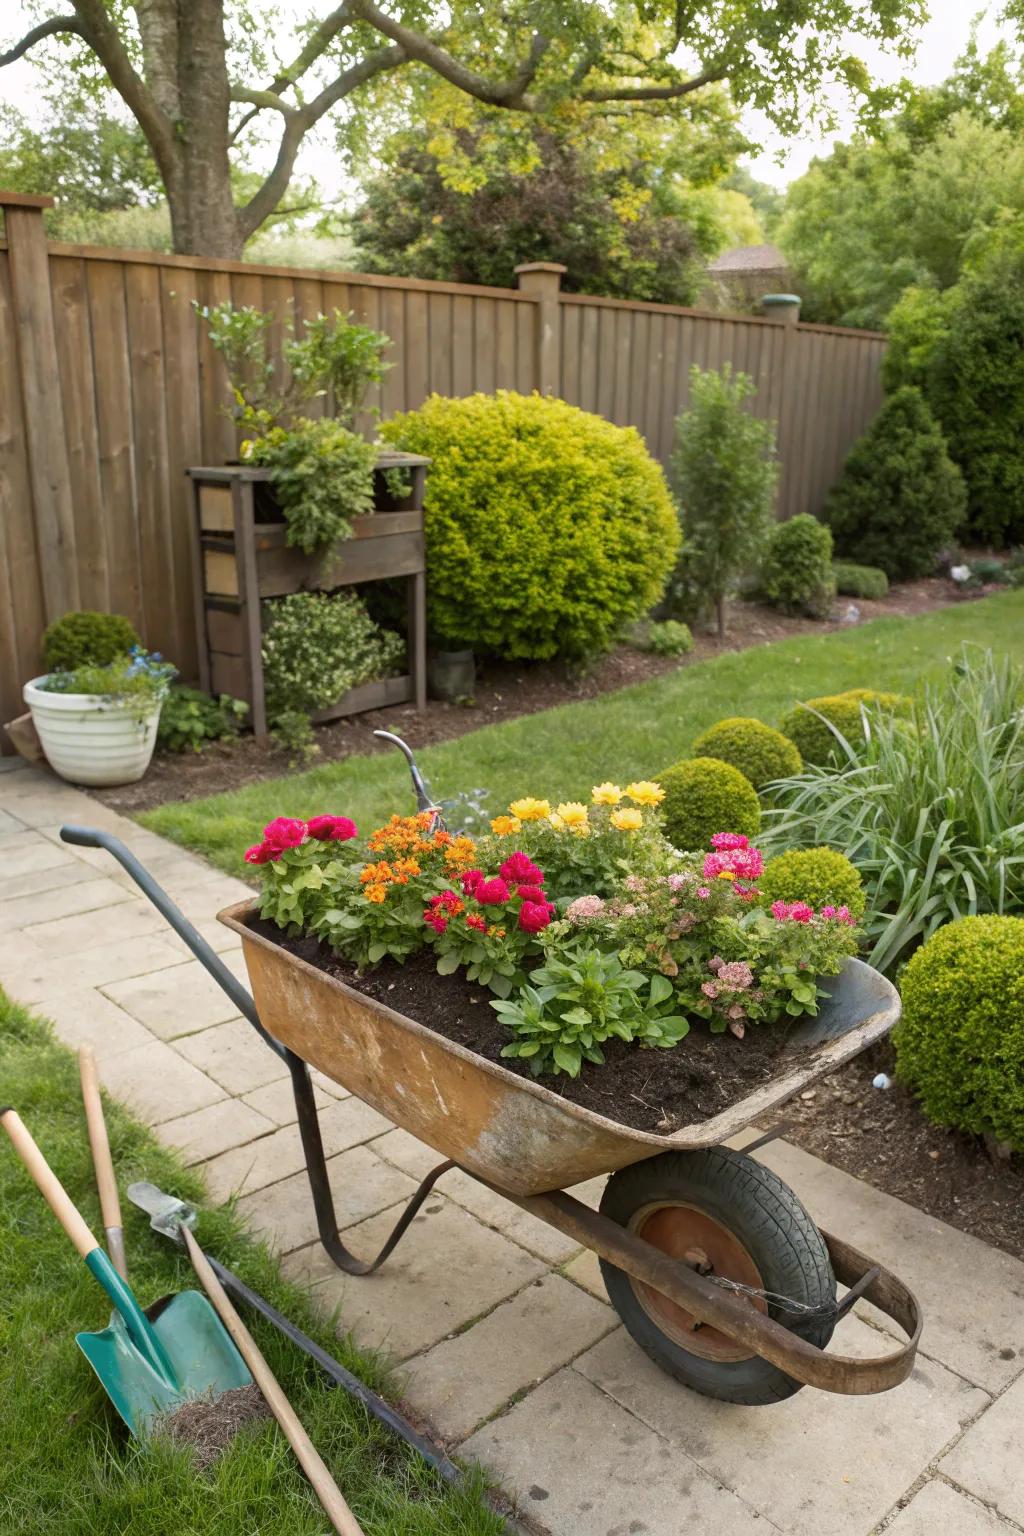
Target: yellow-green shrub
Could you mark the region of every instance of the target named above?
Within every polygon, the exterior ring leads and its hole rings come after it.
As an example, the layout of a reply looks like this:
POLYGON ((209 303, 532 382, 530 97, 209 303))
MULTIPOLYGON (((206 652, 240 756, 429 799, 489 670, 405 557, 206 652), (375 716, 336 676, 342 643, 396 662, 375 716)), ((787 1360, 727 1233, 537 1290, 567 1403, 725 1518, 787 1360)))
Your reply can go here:
POLYGON ((898 1076, 916 1093, 926 1114, 936 1123, 977 1134, 991 1133, 1024 1154, 1024 918, 988 915, 967 917, 939 929, 913 956, 902 975, 903 1017, 894 1034, 898 1076))
POLYGON ((747 777, 729 763, 710 757, 698 757, 683 761, 655 776, 665 793, 660 809, 666 834, 673 846, 681 850, 699 850, 709 848, 711 838, 715 833, 725 831, 756 837, 760 827, 760 806, 756 792, 747 777))
POLYGON ((910 713, 911 701, 902 695, 862 688, 807 700, 788 711, 780 723, 782 733, 792 741, 799 751, 805 763, 822 764, 846 758, 843 748, 826 722, 830 722, 853 749, 863 740, 862 706, 902 715, 910 713))
POLYGON ((617 426, 552 398, 501 391, 456 400, 432 395, 419 410, 397 416, 382 425, 382 435, 403 450, 429 456, 425 506, 428 577, 428 622, 433 635, 453 645, 468 645, 503 657, 541 659, 559 654, 581 656, 606 649, 622 626, 647 611, 660 597, 673 566, 680 539, 678 522, 661 467, 650 457, 636 429, 617 426))
POLYGON ((846 906, 854 916, 861 917, 867 903, 860 872, 844 854, 826 846, 812 848, 789 850, 769 860, 758 882, 761 903, 767 907, 776 901, 792 902, 803 901, 817 909, 825 905, 846 906))
POLYGON ((754 718, 730 717, 719 722, 697 737, 693 744, 694 756, 719 759, 737 768, 758 791, 768 782, 800 773, 802 765, 800 753, 791 741, 779 731, 754 718))

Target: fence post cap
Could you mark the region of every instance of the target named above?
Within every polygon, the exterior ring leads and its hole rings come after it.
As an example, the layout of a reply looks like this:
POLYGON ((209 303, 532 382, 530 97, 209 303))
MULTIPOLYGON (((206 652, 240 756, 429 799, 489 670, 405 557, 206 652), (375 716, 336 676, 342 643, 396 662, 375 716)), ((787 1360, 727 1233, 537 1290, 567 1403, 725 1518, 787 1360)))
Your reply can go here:
POLYGON ((530 262, 517 265, 513 270, 517 276, 529 273, 552 273, 561 275, 567 272, 567 267, 563 264, 552 262, 530 262))
POLYGON ((5 191, 0 188, 0 207, 22 207, 40 209, 52 208, 55 204, 55 198, 51 196, 21 193, 13 191, 5 191))

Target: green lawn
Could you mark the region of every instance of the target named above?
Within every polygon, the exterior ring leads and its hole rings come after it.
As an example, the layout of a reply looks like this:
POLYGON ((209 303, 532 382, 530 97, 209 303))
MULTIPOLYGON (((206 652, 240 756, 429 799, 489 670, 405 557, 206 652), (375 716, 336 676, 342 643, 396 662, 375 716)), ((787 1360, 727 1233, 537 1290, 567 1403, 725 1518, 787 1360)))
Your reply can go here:
MULTIPOLYGON (((443 797, 468 788, 489 787, 495 812, 516 795, 533 794, 555 799, 585 795, 590 785, 608 778, 620 782, 653 775, 687 753, 693 737, 725 715, 752 715, 773 724, 794 701, 859 686, 908 691, 940 672, 965 640, 1024 656, 1024 591, 1016 591, 910 618, 881 620, 845 631, 796 638, 695 664, 646 684, 480 730, 423 752, 420 760, 435 793, 443 797)), ((357 757, 205 799, 163 806, 140 817, 146 826, 196 850, 226 870, 239 873, 244 849, 258 838, 262 826, 276 815, 348 814, 367 830, 396 810, 409 810, 411 787, 398 752, 357 757)))
MULTIPOLYGON (((0 1131, 0 1531, 29 1536, 227 1536, 324 1536, 328 1523, 273 1422, 246 1429, 211 1473, 197 1478, 188 1453, 157 1442, 145 1444, 129 1439, 74 1341, 75 1331, 106 1326, 110 1305, 71 1247, 0 1131)), ((505 1527, 484 1504, 478 1480, 453 1492, 339 1389, 330 1389, 310 1361, 267 1325, 250 1316, 246 1320, 369 1536, 496 1536, 505 1527)), ((49 1029, 0 995, 0 1098, 15 1106, 95 1232, 100 1222, 74 1056, 51 1039, 49 1029)), ((197 1232, 201 1242, 374 1387, 386 1385, 382 1365, 352 1349, 313 1319, 303 1293, 284 1282, 267 1250, 245 1238, 229 1209, 204 1210, 197 1232)), ((198 1180, 124 1111, 108 1105, 109 1134, 121 1185, 142 1177, 190 1200, 203 1196, 198 1180)), ((198 1286, 187 1259, 149 1230, 146 1218, 125 1201, 126 1237, 132 1283, 144 1305, 169 1292, 198 1286)))

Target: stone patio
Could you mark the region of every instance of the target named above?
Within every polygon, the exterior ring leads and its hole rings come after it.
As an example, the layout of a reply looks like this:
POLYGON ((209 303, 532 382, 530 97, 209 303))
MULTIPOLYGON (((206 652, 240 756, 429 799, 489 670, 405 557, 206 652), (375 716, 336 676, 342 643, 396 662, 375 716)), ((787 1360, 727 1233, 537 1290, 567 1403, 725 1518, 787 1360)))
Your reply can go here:
MULTIPOLYGON (((460 1455, 481 1460, 518 1500, 525 1516, 553 1536, 762 1536, 769 1531, 794 1536, 1003 1536, 1024 1531, 1024 1265, 779 1141, 758 1154, 796 1188, 817 1220, 891 1266, 917 1291, 927 1314, 923 1348, 910 1381, 882 1397, 843 1399, 807 1390, 773 1408, 744 1409, 703 1399, 672 1383, 635 1348, 606 1302, 594 1257, 461 1174, 445 1175, 395 1256, 376 1277, 361 1280, 337 1272, 318 1246, 287 1076, 267 1050, 109 856, 60 844, 57 828, 64 820, 103 827, 128 843, 240 977, 245 975, 235 935, 215 923, 215 912, 249 890, 39 769, 0 762, 0 985, 50 1019, 63 1042, 94 1046, 104 1084, 204 1171, 213 1198, 235 1195, 250 1224, 281 1252, 284 1265, 358 1341, 390 1350, 405 1364, 408 1401, 460 1455)), ((363 1253, 378 1245, 436 1154, 328 1080, 316 1078, 322 1127, 344 1240, 363 1253)), ((883 1318, 866 1306, 837 1335, 842 1353, 863 1354, 885 1348, 883 1318)), ((596 1203, 600 1180, 576 1192, 596 1203)))

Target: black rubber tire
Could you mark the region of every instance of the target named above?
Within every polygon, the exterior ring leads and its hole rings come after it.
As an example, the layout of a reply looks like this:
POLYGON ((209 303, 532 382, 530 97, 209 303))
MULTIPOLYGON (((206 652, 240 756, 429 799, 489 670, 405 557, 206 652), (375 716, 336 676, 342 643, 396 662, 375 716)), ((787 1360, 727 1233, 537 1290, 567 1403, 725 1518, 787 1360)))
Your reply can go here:
MULTIPOLYGON (((820 1232, 792 1191, 775 1174, 749 1157, 721 1146, 700 1151, 664 1153, 615 1173, 608 1182, 600 1206, 601 1213, 627 1228, 635 1214, 648 1204, 680 1202, 705 1212, 740 1240, 761 1273, 763 1289, 816 1308, 835 1305, 836 1284, 828 1252, 820 1232)), ((738 1404, 757 1405, 786 1400, 802 1385, 757 1355, 738 1361, 717 1361, 686 1351, 660 1328, 640 1303, 631 1277, 601 1257, 601 1270, 610 1300, 634 1340, 666 1372, 703 1395, 738 1404)), ((826 1347, 835 1326, 832 1315, 803 1320, 769 1302, 769 1315, 819 1348, 826 1347)))

